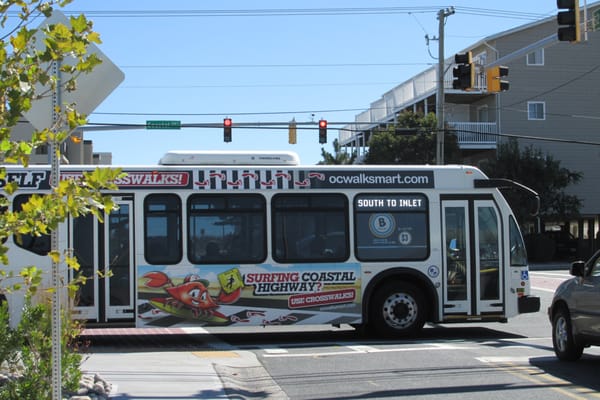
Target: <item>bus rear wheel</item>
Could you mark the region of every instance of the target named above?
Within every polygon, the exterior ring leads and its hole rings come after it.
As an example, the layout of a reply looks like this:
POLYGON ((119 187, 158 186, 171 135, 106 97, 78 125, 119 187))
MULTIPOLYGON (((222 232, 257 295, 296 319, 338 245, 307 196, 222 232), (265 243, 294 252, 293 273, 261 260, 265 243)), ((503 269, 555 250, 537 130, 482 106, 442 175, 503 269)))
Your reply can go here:
POLYGON ((389 282, 376 289, 372 299, 370 311, 370 326, 377 335, 386 337, 413 336, 421 330, 425 322, 426 316, 426 305, 420 290, 414 284, 399 282, 389 282))

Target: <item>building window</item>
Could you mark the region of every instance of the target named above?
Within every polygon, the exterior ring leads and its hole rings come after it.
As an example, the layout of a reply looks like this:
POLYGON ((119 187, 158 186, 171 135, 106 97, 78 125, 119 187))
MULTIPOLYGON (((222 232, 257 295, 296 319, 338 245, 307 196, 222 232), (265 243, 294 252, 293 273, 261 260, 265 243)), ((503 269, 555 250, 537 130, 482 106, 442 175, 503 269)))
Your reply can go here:
POLYGON ((545 103, 543 102, 529 102, 527 103, 528 111, 528 120, 545 120, 545 103))
POLYGON ((526 61, 527 65, 530 66, 539 66, 544 65, 544 49, 542 48, 527 54, 526 61))

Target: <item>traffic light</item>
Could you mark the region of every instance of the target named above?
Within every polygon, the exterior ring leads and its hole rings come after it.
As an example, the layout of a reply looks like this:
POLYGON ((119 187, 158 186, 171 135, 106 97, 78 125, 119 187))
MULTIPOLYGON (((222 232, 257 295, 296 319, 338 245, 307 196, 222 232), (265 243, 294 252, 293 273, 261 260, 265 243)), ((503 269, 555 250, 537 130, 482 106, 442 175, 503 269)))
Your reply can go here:
POLYGON ((327 121, 322 119, 318 121, 319 129, 319 143, 322 144, 327 143, 327 121))
POLYGON ((231 142, 232 140, 232 119, 230 118, 226 118, 223 120, 224 138, 224 142, 231 142))
POLYGON ((469 52, 455 55, 455 62, 458 66, 453 69, 453 75, 455 79, 453 81, 453 89, 468 90, 473 89, 475 85, 475 66, 472 60, 472 53, 470 50, 469 52))
POLYGON ((297 142, 297 130, 295 118, 289 123, 288 138, 289 145, 290 144, 296 144, 297 142))
POLYGON ((487 84, 487 89, 488 93, 497 93, 503 91, 507 91, 509 88, 509 81, 501 79, 507 76, 509 71, 508 67, 504 66, 493 66, 495 67, 488 68, 486 72, 487 84))
POLYGON ((560 9, 566 9, 557 13, 557 22, 559 26, 557 33, 559 41, 567 41, 575 43, 580 41, 580 23, 579 0, 557 0, 557 7, 560 9))

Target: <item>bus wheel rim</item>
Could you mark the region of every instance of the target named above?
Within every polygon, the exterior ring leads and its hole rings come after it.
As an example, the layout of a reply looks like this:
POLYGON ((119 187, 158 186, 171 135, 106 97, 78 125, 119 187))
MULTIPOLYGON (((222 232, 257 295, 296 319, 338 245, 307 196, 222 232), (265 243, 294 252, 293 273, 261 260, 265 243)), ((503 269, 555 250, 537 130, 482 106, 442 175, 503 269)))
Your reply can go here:
POLYGON ((395 328, 401 328, 401 329, 409 327, 417 321, 418 311, 418 306, 416 300, 411 296, 405 293, 395 293, 388 297, 384 303, 383 310, 384 318, 388 325, 395 328))

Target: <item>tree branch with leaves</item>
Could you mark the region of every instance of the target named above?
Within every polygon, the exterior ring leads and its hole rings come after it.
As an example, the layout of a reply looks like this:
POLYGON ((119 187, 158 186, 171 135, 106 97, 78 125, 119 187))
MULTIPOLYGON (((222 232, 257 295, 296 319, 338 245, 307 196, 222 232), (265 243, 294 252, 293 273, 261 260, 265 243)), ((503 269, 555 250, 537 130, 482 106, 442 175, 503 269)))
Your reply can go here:
MULTIPOLYGON (((86 117, 76 111, 76 104, 57 104, 52 112, 57 117, 50 126, 32 132, 31 138, 16 140, 12 134, 13 129, 23 121, 23 115, 30 110, 34 102, 51 95, 58 89, 66 92, 77 90, 77 78, 82 74, 90 73, 102 61, 93 53, 88 53, 89 45, 101 43, 99 34, 93 30, 93 24, 83 15, 70 17, 67 25, 61 23, 51 24, 38 29, 29 26, 34 16, 50 17, 55 7, 65 7, 71 0, 10 0, 0 3, 0 25, 9 32, 0 39, 0 159, 3 165, 20 163, 27 168, 32 150, 44 146, 55 149, 59 160, 61 144, 68 139, 76 128, 86 123, 86 117), (57 63, 62 80, 58 78, 53 63, 57 63)), ((11 209, 7 196, 13 195, 18 189, 17 182, 8 182, 5 167, 1 166, 0 177, 6 196, 0 197, 0 206, 4 211, 0 216, 0 238, 3 242, 14 234, 17 238, 27 235, 39 236, 48 234, 69 216, 75 217, 91 213, 102 219, 105 213, 116 208, 111 198, 101 193, 103 189, 116 189, 113 181, 122 174, 120 170, 106 168, 84 173, 81 178, 64 180, 48 194, 33 195, 19 210, 11 209)), ((39 281, 39 273, 34 266, 24 266, 20 275, 27 287, 34 291, 39 281)), ((59 254, 58 249, 53 249, 48 256, 54 260, 63 257, 70 267, 78 269, 78 262, 67 254, 59 254)), ((0 246, 0 260, 5 266, 9 263, 6 244, 0 246)), ((0 279, 14 278, 14 272, 2 269, 0 279)), ((4 292, 21 288, 20 283, 0 288, 4 292)))
MULTIPOLYGON (((365 160, 365 164, 435 164, 437 136, 437 119, 434 113, 424 114, 404 111, 398 115, 394 124, 390 124, 373 133, 369 141, 369 150, 365 160)), ((445 134, 444 158, 449 162, 459 162, 461 158, 457 140, 455 134, 445 134)))

